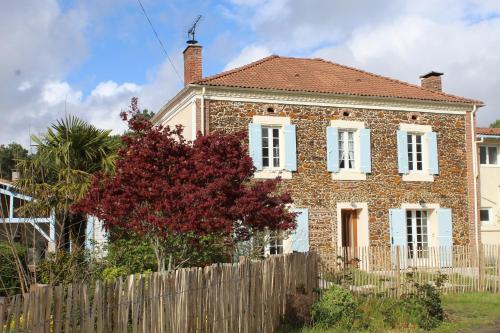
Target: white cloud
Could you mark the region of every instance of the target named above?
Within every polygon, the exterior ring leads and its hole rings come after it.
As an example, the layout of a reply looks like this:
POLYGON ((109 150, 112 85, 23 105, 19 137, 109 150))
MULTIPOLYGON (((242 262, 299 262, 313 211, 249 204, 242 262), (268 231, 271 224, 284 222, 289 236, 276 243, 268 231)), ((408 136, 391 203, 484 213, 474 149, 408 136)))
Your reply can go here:
POLYGON ((243 48, 239 54, 234 58, 225 66, 224 70, 229 70, 249 63, 265 57, 270 55, 271 53, 267 48, 262 46, 256 45, 250 45, 243 48))
MULTIPOLYGON (((4 4, 0 13, 0 33, 2 60, 0 64, 0 144, 16 141, 26 146, 29 146, 29 134, 41 134, 54 121, 68 114, 75 115, 101 128, 113 129, 115 133, 120 133, 126 128, 119 115, 121 111, 126 110, 132 96, 138 96, 140 105, 155 111, 181 88, 170 64, 166 61, 148 75, 148 81, 141 85, 131 82, 121 83, 109 80, 98 83, 88 95, 84 95, 80 89, 71 85, 66 78, 85 58, 87 54, 85 31, 89 24, 89 16, 96 15, 117 5, 116 0, 96 1, 77 1, 71 10, 62 11, 56 0, 17 0, 4 4)), ((182 68, 180 54, 174 59, 178 68, 182 68)))
MULTIPOLYGON (((267 0, 253 6, 236 6, 231 9, 242 25, 247 25, 255 34, 252 44, 277 54, 312 57, 320 57, 413 83, 419 84, 418 76, 430 70, 444 71, 443 87, 446 92, 482 100, 488 105, 478 113, 478 125, 485 126, 500 116, 500 77, 495 74, 500 66, 500 35, 494 32, 500 31, 500 0, 420 0, 327 1, 315 0, 303 1, 267 0)), ((243 50, 234 61, 252 52, 243 50)))

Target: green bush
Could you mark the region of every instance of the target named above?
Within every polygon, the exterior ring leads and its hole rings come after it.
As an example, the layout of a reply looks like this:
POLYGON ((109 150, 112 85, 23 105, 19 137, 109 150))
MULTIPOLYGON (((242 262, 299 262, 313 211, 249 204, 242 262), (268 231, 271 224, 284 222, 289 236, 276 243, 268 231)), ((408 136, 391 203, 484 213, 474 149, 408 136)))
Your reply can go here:
POLYGON ((334 285, 322 295, 318 302, 313 305, 312 315, 315 326, 324 327, 332 327, 336 325, 347 326, 352 326, 353 323, 356 317, 357 307, 357 303, 351 292, 337 285, 334 285))
MULTIPOLYGON (((19 279, 13 255, 10 246, 6 242, 0 241, 0 297, 10 296, 21 293, 21 287, 19 283, 19 279)), ((19 243, 15 243, 15 248, 18 256, 22 264, 25 265, 26 263, 26 258, 27 248, 23 245, 19 243)), ((27 266, 23 268, 27 270, 27 266)))

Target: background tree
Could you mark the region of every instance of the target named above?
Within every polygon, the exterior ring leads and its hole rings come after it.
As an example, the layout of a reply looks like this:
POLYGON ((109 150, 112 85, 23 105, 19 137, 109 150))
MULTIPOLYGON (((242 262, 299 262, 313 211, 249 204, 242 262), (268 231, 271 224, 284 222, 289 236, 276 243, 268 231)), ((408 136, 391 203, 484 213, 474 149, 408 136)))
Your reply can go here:
POLYGON ((13 142, 8 145, 0 145, 0 178, 11 180, 12 170, 16 168, 17 160, 24 159, 28 158, 28 151, 21 145, 17 143, 13 142))
POLYGON ((86 218, 85 214, 70 212, 70 207, 84 196, 91 183, 92 175, 97 172, 109 173, 113 171, 117 152, 120 142, 110 136, 110 130, 102 130, 78 118, 71 116, 54 123, 43 136, 33 136, 32 139, 37 146, 37 153, 30 157, 19 162, 18 166, 21 173, 21 177, 16 184, 22 192, 37 199, 22 207, 40 216, 47 215, 54 209, 59 231, 58 244, 59 248, 67 248, 69 244, 68 239, 73 241, 73 249, 78 250, 83 246, 85 240, 86 218))
POLYGON ((497 119, 496 121, 490 124, 490 128, 500 128, 500 119, 497 119))
POLYGON ((193 143, 184 140, 181 127, 174 128, 154 126, 144 117, 136 117, 138 99, 133 99, 130 113, 122 116, 128 123, 130 131, 123 139, 125 147, 119 151, 115 173, 111 175, 97 174, 87 195, 74 207, 76 211, 96 216, 104 221, 106 227, 127 230, 147 237, 155 246, 160 271, 165 268, 164 258, 169 258, 169 268, 187 262, 195 249, 220 244, 222 248, 230 250, 237 242, 249 239, 254 232, 266 230, 288 230, 294 227, 295 214, 288 211, 286 207, 293 202, 287 193, 277 193, 278 180, 252 181, 255 169, 243 143, 244 134, 221 134, 199 135, 193 143))

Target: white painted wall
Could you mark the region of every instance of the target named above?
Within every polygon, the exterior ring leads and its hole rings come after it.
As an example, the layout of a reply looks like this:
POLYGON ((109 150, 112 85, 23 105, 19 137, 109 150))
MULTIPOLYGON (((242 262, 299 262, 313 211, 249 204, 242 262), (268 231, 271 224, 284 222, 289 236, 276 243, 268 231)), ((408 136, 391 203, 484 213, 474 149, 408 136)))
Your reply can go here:
MULTIPOLYGON (((481 208, 486 207, 491 208, 491 224, 481 224, 481 239, 483 244, 500 244, 500 165, 479 165, 480 175, 481 203, 481 208)), ((484 145, 500 145, 500 139, 495 140, 493 139, 484 139, 484 145)))

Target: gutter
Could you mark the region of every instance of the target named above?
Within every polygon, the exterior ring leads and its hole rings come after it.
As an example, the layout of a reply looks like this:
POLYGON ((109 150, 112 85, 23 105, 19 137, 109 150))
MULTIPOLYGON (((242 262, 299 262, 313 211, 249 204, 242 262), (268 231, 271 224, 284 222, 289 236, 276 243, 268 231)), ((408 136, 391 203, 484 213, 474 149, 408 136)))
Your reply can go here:
POLYGON ((200 122, 201 126, 201 132, 204 136, 205 134, 205 118, 204 101, 204 97, 206 89, 204 85, 202 88, 201 99, 201 105, 200 116, 201 118, 200 122))
POLYGON ((479 257, 479 235, 478 214, 478 204, 477 191, 478 193, 477 184, 478 173, 477 156, 477 147, 475 131, 474 120, 475 113, 477 112, 477 107, 475 104, 471 113, 470 114, 471 125, 472 147, 473 169, 473 174, 474 196, 474 224, 475 230, 476 252, 479 257))

